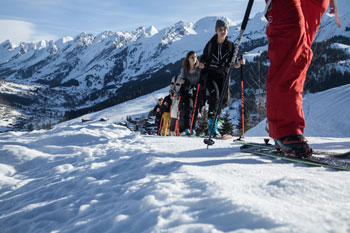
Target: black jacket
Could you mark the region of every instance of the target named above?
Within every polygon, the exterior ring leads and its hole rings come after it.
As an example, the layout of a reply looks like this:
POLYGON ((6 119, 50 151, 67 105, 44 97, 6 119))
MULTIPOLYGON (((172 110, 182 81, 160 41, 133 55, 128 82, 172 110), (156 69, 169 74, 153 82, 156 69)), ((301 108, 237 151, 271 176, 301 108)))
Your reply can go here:
MULTIPOLYGON (((206 93, 208 77, 212 80, 219 79, 224 80, 230 69, 230 64, 234 54, 234 43, 228 40, 227 36, 222 44, 217 44, 217 36, 216 33, 206 45, 204 49, 203 54, 200 60, 205 66, 201 73, 200 80, 200 85, 201 85, 199 98, 198 105, 203 107, 207 98, 206 93)), ((227 95, 224 99, 223 106, 226 106, 229 102, 230 93, 231 92, 227 91, 227 95)), ((219 90, 220 94, 224 90, 219 90)), ((228 83, 230 83, 230 77, 229 77, 228 83)), ((228 90, 230 89, 228 85, 228 90)))
POLYGON ((160 120, 162 115, 161 109, 162 107, 163 106, 158 104, 154 107, 153 111, 153 115, 157 116, 156 117, 156 121, 160 120))
POLYGON ((217 41, 217 37, 216 33, 206 45, 200 60, 205 66, 205 70, 214 70, 218 73, 220 74, 227 73, 234 53, 234 43, 228 40, 227 36, 222 44, 218 44, 217 41))
POLYGON ((170 108, 172 104, 172 99, 171 101, 170 95, 169 95, 165 97, 163 101, 162 108, 162 113, 166 112, 170 112, 170 108))

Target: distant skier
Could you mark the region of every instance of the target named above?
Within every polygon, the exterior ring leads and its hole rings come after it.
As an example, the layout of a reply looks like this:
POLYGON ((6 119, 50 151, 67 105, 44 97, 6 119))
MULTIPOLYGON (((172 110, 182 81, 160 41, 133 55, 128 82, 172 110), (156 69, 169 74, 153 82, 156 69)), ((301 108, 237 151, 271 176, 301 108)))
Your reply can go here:
POLYGON ((169 125, 170 127, 170 113, 172 102, 172 98, 173 92, 170 90, 168 95, 164 98, 162 105, 162 121, 161 136, 169 136, 170 134, 169 125))
POLYGON ((306 139, 303 135, 304 131, 305 123, 302 106, 303 90, 306 74, 311 62, 313 54, 311 48, 312 43, 314 39, 320 24, 322 16, 327 9, 329 4, 329 0, 274 0, 270 0, 266 7, 266 12, 265 16, 268 21, 266 31, 269 41, 268 54, 270 62, 270 66, 266 80, 266 104, 269 134, 271 138, 275 139, 276 148, 288 153, 293 153, 299 157, 306 157, 312 154, 306 139))
MULTIPOLYGON (((227 39, 228 29, 228 24, 224 21, 220 19, 216 21, 215 29, 216 33, 206 45, 204 49, 203 54, 200 60, 204 67, 201 73, 200 80, 201 91, 200 105, 203 106, 208 98, 209 109, 208 116, 208 130, 210 131, 214 123, 212 134, 219 138, 220 134, 217 128, 218 121, 213 122, 217 107, 219 103, 220 94, 224 93, 223 105, 222 108, 229 106, 230 98, 229 84, 227 89, 223 91, 224 81, 229 71, 231 62, 234 52, 234 43, 227 39), (209 95, 207 98, 207 91, 209 95)), ((244 59, 241 59, 238 64, 236 61, 232 67, 239 68, 241 64, 244 64, 244 59)), ((220 114, 220 110, 219 108, 218 117, 220 114)))
POLYGON ((152 112, 155 117, 155 123, 157 126, 157 134, 160 134, 161 121, 162 115, 162 106, 163 98, 159 98, 157 103, 154 108, 152 112))
POLYGON ((187 53, 186 57, 183 62, 183 66, 181 70, 181 81, 182 85, 181 90, 181 119, 183 119, 183 124, 185 131, 184 133, 187 135, 195 135, 195 130, 196 120, 198 112, 197 106, 194 110, 194 105, 196 100, 198 85, 200 77, 201 67, 203 68, 203 64, 200 65, 197 59, 197 55, 195 51, 191 51, 187 53))
POLYGON ((180 108, 179 108, 181 83, 181 76, 179 75, 177 75, 172 78, 170 86, 170 90, 173 91, 172 107, 170 115, 171 117, 170 127, 170 131, 172 136, 175 135, 177 129, 178 132, 176 133, 179 133, 183 131, 183 125, 179 118, 180 114, 180 108))

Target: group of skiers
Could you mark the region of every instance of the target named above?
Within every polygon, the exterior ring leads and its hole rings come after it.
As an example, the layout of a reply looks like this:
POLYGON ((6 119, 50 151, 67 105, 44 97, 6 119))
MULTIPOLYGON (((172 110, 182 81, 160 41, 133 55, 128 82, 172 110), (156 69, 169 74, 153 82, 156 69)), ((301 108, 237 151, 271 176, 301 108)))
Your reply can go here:
MULTIPOLYGON (((207 102, 209 106, 208 117, 208 131, 212 130, 212 134, 215 138, 220 136, 218 129, 218 119, 214 120, 215 114, 222 108, 218 108, 219 100, 221 93, 225 96, 222 107, 228 106, 230 94, 229 88, 224 89, 224 81, 229 71, 234 51, 234 44, 227 39, 228 29, 228 24, 224 21, 220 19, 216 21, 215 29, 216 33, 207 44, 199 61, 197 58, 197 53, 193 51, 188 52, 185 58, 179 75, 172 78, 169 93, 164 99, 160 98, 153 111, 156 116, 156 123, 158 126, 158 134, 163 136, 168 135, 178 135, 182 134, 189 135, 196 135, 195 127, 198 113, 207 102)), ((246 61, 242 59, 234 64, 233 67, 237 68, 246 61)))
MULTIPOLYGON (((307 72, 311 62, 313 54, 311 48, 321 21, 322 16, 330 5, 331 13, 335 13, 338 27, 342 26, 339 21, 336 0, 266 0, 265 18, 269 21, 265 31, 269 41, 268 52, 270 65, 266 81, 266 107, 269 136, 274 139, 276 148, 286 153, 291 153, 299 157, 306 157, 311 155, 312 151, 304 135, 305 121, 302 106, 303 90, 307 72)), ((162 135, 165 135, 168 122, 170 122, 170 132, 176 131, 178 115, 180 111, 183 128, 179 127, 187 134, 193 133, 198 110, 208 102, 209 107, 208 120, 208 130, 213 129, 212 134, 218 135, 216 115, 220 116, 219 96, 224 95, 223 108, 229 103, 229 88, 223 89, 225 78, 231 66, 237 68, 244 63, 243 58, 231 65, 231 59, 234 53, 233 43, 227 39, 228 25, 222 20, 217 20, 215 28, 216 33, 206 45, 200 61, 197 60, 196 53, 192 51, 188 53, 184 61, 180 76, 173 80, 169 96, 163 100, 163 105, 170 106, 173 100, 172 115, 168 107, 168 114, 163 114, 163 126, 162 135), (173 123, 175 118, 175 128, 173 123)))

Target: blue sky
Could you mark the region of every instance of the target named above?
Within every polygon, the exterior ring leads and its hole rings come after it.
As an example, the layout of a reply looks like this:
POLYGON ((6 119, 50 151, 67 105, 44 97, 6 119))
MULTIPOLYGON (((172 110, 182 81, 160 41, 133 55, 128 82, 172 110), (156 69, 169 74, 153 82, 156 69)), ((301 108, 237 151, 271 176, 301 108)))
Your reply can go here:
MULTIPOLYGON (((230 18, 235 21, 241 21, 243 17, 248 0, 194 0, 190 1, 186 0, 130 0, 0 0, 0 43, 7 39, 9 39, 15 43, 22 41, 29 42, 29 41, 36 42, 42 39, 55 40, 62 37, 69 36, 73 37, 82 32, 97 34, 107 30, 116 31, 130 31, 140 26, 148 27, 152 25, 159 29, 169 26, 181 20, 188 22, 196 21, 207 16, 225 16, 230 18)), ((265 0, 255 0, 251 16, 264 10, 265 4, 265 0)))

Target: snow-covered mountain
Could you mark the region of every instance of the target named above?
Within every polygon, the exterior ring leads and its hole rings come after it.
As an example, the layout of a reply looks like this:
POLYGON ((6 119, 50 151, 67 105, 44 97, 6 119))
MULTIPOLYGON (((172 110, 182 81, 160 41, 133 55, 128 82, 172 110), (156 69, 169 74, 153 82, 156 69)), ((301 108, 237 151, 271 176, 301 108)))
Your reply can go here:
MULTIPOLYGON (((93 120, 83 123, 77 119, 57 125, 51 130, 36 130, 32 132, 8 132, 0 134, 0 231, 5 233, 30 232, 61 232, 152 233, 162 232, 173 233, 208 232, 212 233, 235 232, 303 232, 313 233, 326 232, 347 233, 350 229, 349 203, 350 181, 349 171, 340 171, 282 161, 240 152, 240 145, 228 140, 219 140, 207 150, 202 138, 145 136, 137 134, 113 122, 131 113, 142 114, 150 110, 158 97, 167 93, 165 89, 84 117, 93 120), (98 121, 102 117, 111 119, 108 121, 98 121)), ((312 147, 317 150, 346 151, 350 148, 350 126, 347 118, 350 113, 350 105, 341 102, 349 99, 350 85, 306 96, 307 130, 315 137, 307 137, 312 147), (340 138, 330 137, 335 124, 340 138)), ((246 142, 262 142, 262 137, 247 137, 246 142)))
MULTIPOLYGON (((147 28, 141 27, 131 32, 104 32, 98 35, 82 33, 74 37, 67 37, 54 41, 41 41, 37 43, 22 43, 17 46, 7 40, 0 45, 0 78, 16 84, 39 86, 43 93, 35 96, 40 100, 43 95, 47 99, 44 111, 56 115, 56 109, 60 107, 64 111, 83 109, 98 105, 94 108, 86 110, 85 112, 94 111, 159 89, 168 85, 171 77, 179 72, 181 61, 189 50, 194 50, 201 54, 205 44, 213 35, 215 22, 218 17, 206 17, 195 22, 186 23, 182 21, 161 30, 151 27, 147 28)), ((249 21, 243 41, 242 47, 249 61, 253 62, 253 58, 265 51, 267 42, 265 34, 266 21, 261 13, 256 15, 249 21)), ((339 35, 350 38, 350 20, 349 11, 343 10, 350 8, 344 3, 339 3, 341 7, 341 20, 344 27, 336 29, 334 17, 327 15, 323 18, 319 35, 316 41, 324 41, 339 35)), ((345 59, 340 65, 338 61, 326 65, 331 69, 340 69, 344 72, 349 70, 349 59, 345 59)), ((233 23, 229 18, 224 19, 230 23, 229 38, 235 40, 238 34, 240 25, 233 23)), ((3 95, 0 91, 0 97, 6 101, 21 105, 16 100, 16 93, 3 95)), ((350 44, 337 42, 332 45, 346 52, 350 44)), ((35 103, 44 102, 36 99, 35 103)), ((23 114, 27 118, 31 117, 23 114)))

